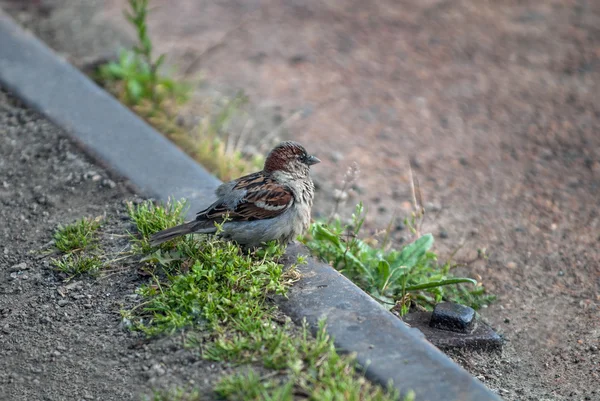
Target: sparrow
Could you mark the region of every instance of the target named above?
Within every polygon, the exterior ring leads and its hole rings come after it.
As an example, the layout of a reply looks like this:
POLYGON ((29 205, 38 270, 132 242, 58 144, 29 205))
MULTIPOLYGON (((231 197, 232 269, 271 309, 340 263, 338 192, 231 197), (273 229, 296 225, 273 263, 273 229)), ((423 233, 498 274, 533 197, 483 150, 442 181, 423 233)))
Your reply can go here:
POLYGON ((218 199, 206 209, 197 213, 195 220, 155 233, 150 238, 150 245, 155 246, 180 236, 193 233, 206 234, 213 234, 217 232, 216 223, 222 223, 222 230, 218 234, 221 238, 234 241, 246 248, 257 247, 266 242, 274 240, 286 245, 299 235, 303 234, 309 226, 314 194, 314 184, 309 174, 310 167, 320 162, 318 158, 307 153, 304 147, 297 142, 286 141, 273 148, 267 156, 262 171, 247 175, 220 185, 215 192, 218 199))

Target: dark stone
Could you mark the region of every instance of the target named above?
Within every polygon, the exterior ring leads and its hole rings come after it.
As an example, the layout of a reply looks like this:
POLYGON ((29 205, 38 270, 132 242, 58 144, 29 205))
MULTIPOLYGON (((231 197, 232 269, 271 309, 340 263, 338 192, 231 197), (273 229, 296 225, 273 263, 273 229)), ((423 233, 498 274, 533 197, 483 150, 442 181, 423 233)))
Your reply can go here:
POLYGON ((475 323, 475 312, 472 308, 459 304, 446 302, 438 304, 435 307, 431 317, 430 326, 442 330, 464 333, 469 333, 473 331, 475 323))
POLYGON ((445 330, 441 330, 430 326, 432 312, 417 312, 404 315, 403 320, 412 327, 421 331, 427 340, 441 350, 446 350, 459 348, 482 351, 492 352, 502 350, 503 339, 488 325, 480 321, 476 322, 474 330, 470 333, 461 333, 445 330))

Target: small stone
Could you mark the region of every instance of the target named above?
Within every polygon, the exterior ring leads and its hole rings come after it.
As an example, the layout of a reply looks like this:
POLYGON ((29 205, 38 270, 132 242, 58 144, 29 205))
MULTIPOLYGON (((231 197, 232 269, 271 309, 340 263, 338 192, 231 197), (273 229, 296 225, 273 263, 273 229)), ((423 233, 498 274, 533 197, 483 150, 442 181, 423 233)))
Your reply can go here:
POLYGON ((431 212, 438 212, 440 211, 442 207, 439 204, 431 202, 427 202, 424 206, 425 210, 431 212))
POLYGON ((52 322, 50 318, 46 316, 44 316, 40 317, 40 323, 45 324, 50 324, 52 322))
POLYGON ((12 266, 9 268, 9 272, 16 272, 25 270, 29 269, 29 268, 25 262, 23 262, 12 266))
POLYGON ((83 304, 84 308, 88 309, 92 308, 92 304, 90 303, 85 303, 87 304, 83 304))
POLYGON ((104 179, 102 182, 102 186, 106 187, 111 188, 111 189, 116 187, 116 183, 113 181, 109 179, 104 179))
POLYGON ((65 299, 61 299, 57 302, 58 306, 63 307, 69 303, 69 301, 65 299))
POLYGON ((447 239, 449 236, 448 232, 444 230, 442 230, 441 232, 440 230, 439 237, 442 239, 447 239))
POLYGON ((158 363, 154 364, 150 367, 150 372, 155 376, 161 376, 165 374, 166 372, 166 370, 158 363))
POLYGON ((475 323, 475 311, 471 308, 463 305, 447 302, 436 304, 430 322, 430 326, 438 329, 464 333, 469 333, 474 329, 475 323))
POLYGON ((10 332, 10 327, 8 323, 3 326, 1 331, 5 334, 9 334, 10 332))
POLYGON ((92 177, 96 176, 98 175, 96 171, 91 170, 83 174, 83 178, 87 180, 92 179, 92 177))
POLYGON ((565 275, 564 271, 560 270, 558 273, 558 276, 561 277, 565 275))

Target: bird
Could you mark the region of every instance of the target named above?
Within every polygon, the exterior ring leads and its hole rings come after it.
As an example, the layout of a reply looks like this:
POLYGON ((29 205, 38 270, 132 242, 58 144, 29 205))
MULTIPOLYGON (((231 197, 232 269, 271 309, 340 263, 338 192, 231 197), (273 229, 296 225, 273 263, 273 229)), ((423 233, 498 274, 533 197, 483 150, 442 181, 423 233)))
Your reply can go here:
POLYGON ((150 237, 149 244, 154 247, 180 236, 194 233, 203 234, 217 234, 220 238, 233 241, 245 248, 255 248, 274 239, 285 246, 307 230, 310 223, 315 187, 310 175, 310 166, 321 162, 316 156, 309 154, 303 146, 293 141, 285 141, 276 146, 268 153, 262 170, 222 184, 215 191, 218 199, 205 209, 197 213, 195 220, 157 232, 150 237), (218 232, 215 223, 222 224, 222 230, 218 232))

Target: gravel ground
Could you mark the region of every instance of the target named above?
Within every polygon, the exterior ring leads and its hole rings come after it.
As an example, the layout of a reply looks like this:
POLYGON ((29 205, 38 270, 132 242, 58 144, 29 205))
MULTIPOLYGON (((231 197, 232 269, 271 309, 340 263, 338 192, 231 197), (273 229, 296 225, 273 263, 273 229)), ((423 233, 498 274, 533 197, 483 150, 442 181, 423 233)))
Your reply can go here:
POLYGON ((104 216, 100 245, 110 254, 117 253, 127 246, 126 238, 117 236, 131 228, 125 217, 125 200, 137 200, 126 184, 112 178, 80 152, 55 126, 20 104, 0 89, 0 229, 0 330, 0 400, 138 400, 154 388, 194 386, 204 391, 210 400, 212 384, 223 372, 222 366, 202 360, 195 352, 184 350, 177 338, 147 341, 122 326, 119 310, 135 303, 135 290, 145 279, 137 274, 135 265, 113 266, 98 278, 79 278, 66 282, 50 268, 49 257, 40 258, 41 251, 45 250, 57 225, 70 223, 82 217, 104 216))

